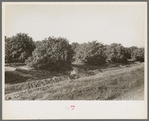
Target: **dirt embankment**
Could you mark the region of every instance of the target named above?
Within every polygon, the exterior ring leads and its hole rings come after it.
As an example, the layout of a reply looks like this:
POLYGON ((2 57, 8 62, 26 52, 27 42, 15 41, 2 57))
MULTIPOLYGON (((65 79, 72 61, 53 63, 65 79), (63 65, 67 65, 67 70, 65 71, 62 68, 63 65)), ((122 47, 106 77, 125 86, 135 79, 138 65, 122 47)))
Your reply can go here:
POLYGON ((6 91, 7 93, 9 89, 9 94, 6 94, 5 96, 7 100, 111 100, 115 99, 119 100, 123 100, 123 98, 117 98, 124 94, 126 95, 122 97, 127 97, 127 94, 130 90, 134 88, 144 84, 144 65, 143 63, 141 64, 133 67, 122 68, 118 68, 114 70, 110 70, 103 72, 98 73, 95 75, 84 77, 77 79, 68 79, 61 81, 53 83, 46 84, 46 83, 37 87, 36 86, 29 89, 22 88, 19 84, 16 88, 15 85, 7 85, 6 91), (18 92, 12 92, 11 94, 11 90, 14 90, 18 92), (17 89, 21 89, 19 90, 17 91, 17 89))

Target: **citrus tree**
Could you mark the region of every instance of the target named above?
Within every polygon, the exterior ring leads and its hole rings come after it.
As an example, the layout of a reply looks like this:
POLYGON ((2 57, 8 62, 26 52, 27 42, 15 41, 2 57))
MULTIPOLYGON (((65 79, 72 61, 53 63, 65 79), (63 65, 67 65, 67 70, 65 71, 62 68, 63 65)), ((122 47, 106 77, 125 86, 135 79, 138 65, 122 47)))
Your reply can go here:
POLYGON ((27 65, 35 68, 40 69, 51 68, 53 70, 57 70, 69 63, 70 64, 72 56, 71 45, 70 47, 68 40, 65 38, 58 37, 60 38, 58 38, 50 37, 46 40, 41 41, 40 46, 39 46, 33 51, 32 56, 27 59, 26 62, 27 65))
POLYGON ((34 42, 31 37, 30 38, 27 34, 23 33, 20 33, 16 34, 16 35, 9 38, 6 38, 5 43, 5 61, 10 62, 20 61, 24 62, 26 58, 27 59, 30 55, 31 57, 32 52, 35 48, 35 46, 34 42))

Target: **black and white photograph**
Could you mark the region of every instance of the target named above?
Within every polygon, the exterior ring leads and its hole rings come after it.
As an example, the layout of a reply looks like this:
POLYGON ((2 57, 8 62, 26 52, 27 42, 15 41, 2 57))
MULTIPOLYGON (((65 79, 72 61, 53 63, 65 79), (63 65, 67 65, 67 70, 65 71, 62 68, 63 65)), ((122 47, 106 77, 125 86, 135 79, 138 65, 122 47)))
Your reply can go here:
MULTIPOLYGON (((83 101, 87 102, 94 102, 98 103, 106 102, 139 101, 146 102, 147 98, 147 18, 147 2, 79 2, 48 2, 43 3, 39 2, 3 2, 2 9, 2 17, 3 59, 3 71, 4 76, 3 81, 3 100, 5 103, 22 102, 30 103, 31 102, 53 102, 57 101, 68 102, 72 101, 75 102, 62 108, 62 110, 77 110, 77 104, 74 103, 83 101)), ((5 117, 10 117, 8 118, 14 117, 5 113, 5 117)), ((146 112, 139 117, 145 118, 146 112)), ((136 118, 139 116, 136 110, 136 118)), ((110 118, 118 118, 116 115, 110 118)))

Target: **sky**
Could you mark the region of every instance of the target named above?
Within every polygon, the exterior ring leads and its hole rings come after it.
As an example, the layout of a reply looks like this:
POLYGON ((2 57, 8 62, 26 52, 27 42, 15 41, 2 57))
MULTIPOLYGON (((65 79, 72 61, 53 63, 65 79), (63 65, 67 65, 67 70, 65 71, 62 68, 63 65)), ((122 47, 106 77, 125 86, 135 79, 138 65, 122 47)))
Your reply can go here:
POLYGON ((32 37, 34 41, 39 41, 49 37, 50 36, 59 37, 63 37, 68 39, 70 43, 75 42, 82 43, 91 41, 96 40, 104 44, 119 43, 126 47, 134 46, 143 47, 145 46, 145 42, 147 37, 146 32, 147 34, 147 3, 143 2, 128 4, 121 3, 117 4, 112 3, 111 5, 106 3, 102 4, 99 2, 97 3, 90 3, 86 4, 84 3, 76 4, 72 3, 62 4, 61 3, 57 4, 56 3, 52 4, 22 4, 5 4, 5 7, 3 7, 3 13, 5 25, 5 36, 10 37, 19 33, 27 33, 31 37, 32 37))

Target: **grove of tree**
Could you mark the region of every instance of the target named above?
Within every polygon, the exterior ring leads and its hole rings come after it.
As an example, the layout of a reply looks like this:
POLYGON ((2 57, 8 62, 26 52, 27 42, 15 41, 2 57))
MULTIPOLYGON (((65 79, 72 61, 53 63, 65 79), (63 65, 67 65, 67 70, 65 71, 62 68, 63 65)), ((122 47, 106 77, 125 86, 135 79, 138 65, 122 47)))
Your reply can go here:
POLYGON ((144 48, 139 48, 135 46, 129 47, 125 47, 123 46, 119 43, 113 43, 109 45, 104 45, 104 44, 97 41, 94 41, 80 44, 76 42, 69 44, 69 41, 65 38, 60 37, 58 38, 50 37, 45 39, 41 41, 33 41, 33 39, 26 34, 24 33, 19 33, 14 36, 10 37, 7 37, 5 41, 5 62, 12 63, 10 62, 15 62, 19 61, 24 62, 29 66, 39 69, 51 68, 53 70, 58 70, 65 66, 69 65, 72 61, 79 61, 87 63, 93 65, 99 65, 103 64, 107 62, 124 63, 128 61, 128 59, 131 59, 135 61, 139 61, 143 62, 144 60, 144 48))

